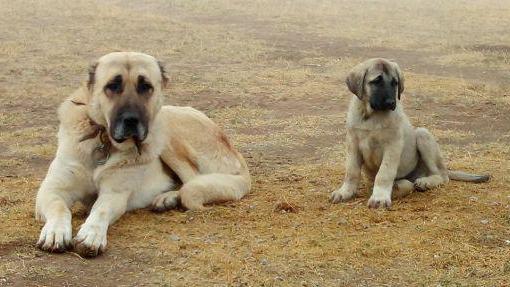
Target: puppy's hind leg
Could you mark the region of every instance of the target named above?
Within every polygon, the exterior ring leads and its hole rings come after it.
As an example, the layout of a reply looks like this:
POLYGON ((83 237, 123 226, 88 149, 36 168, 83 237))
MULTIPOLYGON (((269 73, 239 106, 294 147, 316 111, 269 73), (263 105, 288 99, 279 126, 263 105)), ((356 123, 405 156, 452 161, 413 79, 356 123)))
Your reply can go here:
POLYGON ((402 198, 407 196, 413 192, 414 190, 414 184, 410 181, 406 179, 395 180, 393 187, 392 196, 393 200, 394 199, 402 198))
POLYGON ((416 189, 419 191, 424 191, 435 188, 443 184, 445 184, 449 181, 448 174, 448 170, 447 170, 441 155, 439 145, 431 133, 426 128, 416 128, 417 148, 427 171, 426 176, 417 178, 414 184, 416 189))

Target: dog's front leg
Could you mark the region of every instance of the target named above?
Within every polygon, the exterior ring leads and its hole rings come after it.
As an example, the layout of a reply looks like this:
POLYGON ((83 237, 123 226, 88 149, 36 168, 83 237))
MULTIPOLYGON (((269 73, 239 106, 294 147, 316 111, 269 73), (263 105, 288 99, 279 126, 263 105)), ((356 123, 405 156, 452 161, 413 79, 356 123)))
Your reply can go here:
POLYGON ((368 206, 371 208, 377 208, 382 207, 387 208, 391 208, 391 197, 393 186, 397 173, 403 146, 403 140, 398 140, 386 145, 380 167, 375 178, 373 190, 372 194, 368 202, 368 206))
POLYGON ((74 239, 74 246, 76 251, 84 257, 94 257, 101 253, 106 249, 107 241, 107 232, 109 225, 113 223, 124 214, 127 208, 127 203, 133 187, 128 185, 131 181, 125 179, 122 175, 130 176, 128 172, 124 173, 122 171, 118 171, 119 176, 113 175, 101 182, 99 186, 99 192, 98 197, 92 208, 88 217, 82 226, 74 239))
POLYGON ((83 198, 90 187, 91 180, 87 180, 87 172, 82 168, 75 164, 68 164, 68 160, 56 157, 51 164, 47 175, 42 183, 37 195, 36 202, 36 218, 45 222, 44 226, 41 231, 37 246, 43 250, 53 252, 63 252, 71 245, 72 232, 71 219, 72 217, 70 208, 74 202, 83 198))
POLYGON ((357 192, 357 191, 361 176, 361 170, 363 161, 362 156, 358 148, 357 142, 351 137, 353 136, 348 136, 347 151, 347 156, 345 166, 346 168, 344 181, 341 187, 333 192, 332 193, 330 199, 332 203, 337 203, 351 199, 357 192))

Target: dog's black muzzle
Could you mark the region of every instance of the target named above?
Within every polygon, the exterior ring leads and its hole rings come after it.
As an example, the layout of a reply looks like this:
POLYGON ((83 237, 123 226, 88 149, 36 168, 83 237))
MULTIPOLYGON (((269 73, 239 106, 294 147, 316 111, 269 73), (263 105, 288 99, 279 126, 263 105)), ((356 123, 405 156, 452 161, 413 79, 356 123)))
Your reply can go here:
POLYGON ((135 143, 139 143, 143 142, 146 138, 148 133, 148 127, 147 122, 141 114, 135 110, 129 110, 119 113, 112 122, 110 133, 112 137, 117 143, 121 143, 129 139, 133 139, 135 143))

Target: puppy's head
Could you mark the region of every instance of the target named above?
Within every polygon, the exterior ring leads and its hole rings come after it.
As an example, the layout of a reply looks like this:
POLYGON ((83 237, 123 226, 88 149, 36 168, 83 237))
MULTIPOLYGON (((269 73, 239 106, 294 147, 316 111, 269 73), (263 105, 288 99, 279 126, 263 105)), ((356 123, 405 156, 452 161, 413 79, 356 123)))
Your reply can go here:
POLYGON ((370 110, 381 111, 386 111, 395 110, 398 100, 400 100, 401 95, 404 90, 404 77, 397 63, 381 58, 370 59, 354 67, 346 78, 346 83, 350 91, 358 97, 361 101, 365 102, 367 106, 370 110))
POLYGON ((152 122, 161 107, 161 91, 167 80, 163 68, 155 58, 146 54, 131 52, 115 52, 104 56, 91 66, 89 73, 89 80, 87 84, 89 92, 89 116, 96 122, 105 126, 114 145, 120 149, 125 149, 134 144, 138 147, 147 137, 152 122))

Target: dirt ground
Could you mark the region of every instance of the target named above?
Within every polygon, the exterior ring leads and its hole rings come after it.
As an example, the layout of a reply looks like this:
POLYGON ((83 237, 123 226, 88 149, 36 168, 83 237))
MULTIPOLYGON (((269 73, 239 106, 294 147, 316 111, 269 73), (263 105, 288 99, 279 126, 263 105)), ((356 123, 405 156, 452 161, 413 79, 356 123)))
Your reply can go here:
MULTIPOLYGON (((0 286, 510 286, 510 273, 510 131, 510 2, 497 0, 449 1, 384 1, 172 0, 128 1, 0 0, 0 286), (252 193, 239 202, 216 205, 203 212, 172 211, 158 215, 144 209, 124 215, 109 231, 107 253, 95 259, 85 260, 71 252, 55 255, 38 251, 34 246, 42 225, 34 220, 34 196, 56 149, 56 110, 60 102, 85 79, 88 64, 106 52, 132 50, 150 53, 165 62, 171 78, 171 85, 165 92, 166 104, 191 105, 207 113, 224 128, 249 163, 254 183, 252 193), (492 173, 493 179, 484 185, 453 182, 444 187, 395 201, 391 211, 370 210, 365 206, 370 192, 364 183, 359 198, 338 206, 328 203, 329 193, 339 186, 343 177, 345 110, 351 97, 343 82, 347 71, 356 63, 376 55, 399 61, 407 80, 403 100, 413 124, 428 127, 439 140, 451 168, 492 173), (283 203, 294 207, 286 212, 276 208, 283 203)), ((73 214, 74 233, 83 221, 85 214, 78 206, 73 214)))

